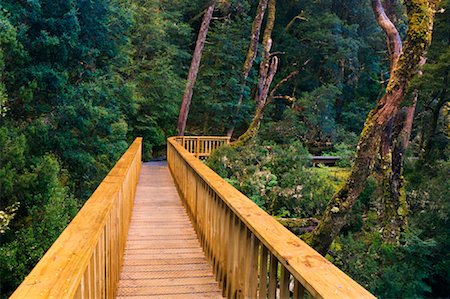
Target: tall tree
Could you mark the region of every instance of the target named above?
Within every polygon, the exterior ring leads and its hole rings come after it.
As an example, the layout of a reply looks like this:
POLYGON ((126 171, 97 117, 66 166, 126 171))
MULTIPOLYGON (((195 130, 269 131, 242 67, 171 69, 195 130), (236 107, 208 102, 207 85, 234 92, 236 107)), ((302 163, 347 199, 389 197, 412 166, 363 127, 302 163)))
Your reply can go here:
POLYGON ((255 58, 257 53, 257 48, 259 40, 262 22, 264 18, 265 11, 267 6, 268 0, 260 0, 257 8, 256 15, 252 24, 252 28, 250 42, 247 53, 245 61, 243 67, 242 77, 241 88, 238 101, 236 108, 236 113, 232 120, 232 124, 227 133, 227 136, 231 137, 234 132, 236 121, 236 117, 240 110, 242 103, 244 95, 244 91, 247 79, 253 64, 255 58))
POLYGON ((211 1, 204 14, 202 22, 200 28, 193 56, 188 75, 185 91, 183 96, 177 125, 178 133, 180 136, 184 135, 187 120, 189 112, 189 108, 191 101, 193 93, 193 89, 197 76, 199 68, 204 45, 205 43, 207 34, 212 17, 215 5, 215 1, 211 1))
POLYGON ((330 245, 347 221, 348 214, 364 187, 366 181, 372 172, 376 157, 382 153, 382 160, 391 159, 391 161, 385 163, 391 167, 381 170, 389 173, 390 182, 385 186, 387 202, 384 204, 391 206, 390 211, 394 211, 395 215, 385 215, 393 218, 390 222, 391 234, 397 235, 407 213, 406 197, 403 188, 403 179, 400 174, 402 169, 402 154, 396 152, 402 149, 399 137, 403 122, 399 112, 405 103, 405 94, 412 80, 419 70, 420 62, 425 56, 431 41, 431 37, 435 8, 439 1, 417 0, 407 0, 405 4, 407 12, 407 29, 405 42, 397 64, 393 70, 384 96, 380 99, 376 108, 370 112, 359 139, 355 160, 349 176, 346 182, 337 192, 330 201, 319 225, 309 237, 311 245, 322 254, 326 254, 330 245), (386 144, 391 146, 386 148, 386 144))
POLYGON ((259 80, 255 96, 256 108, 254 116, 248 128, 238 139, 234 144, 234 146, 239 146, 244 144, 256 135, 263 117, 269 93, 270 86, 276 73, 278 66, 278 58, 275 56, 271 57, 270 51, 272 46, 272 32, 274 27, 276 10, 276 5, 275 0, 269 0, 268 7, 268 13, 266 25, 264 32, 262 44, 263 48, 259 71, 259 80))

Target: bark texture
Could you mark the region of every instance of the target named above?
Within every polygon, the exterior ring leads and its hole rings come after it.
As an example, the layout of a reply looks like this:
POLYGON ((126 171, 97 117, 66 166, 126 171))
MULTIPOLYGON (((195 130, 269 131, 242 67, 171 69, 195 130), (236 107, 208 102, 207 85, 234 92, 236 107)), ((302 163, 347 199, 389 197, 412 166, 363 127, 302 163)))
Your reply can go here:
POLYGON ((263 20, 268 1, 269 0, 260 0, 257 9, 255 18, 253 22, 252 27, 250 42, 245 61, 243 67, 242 77, 241 88, 235 114, 232 120, 232 124, 228 131, 227 136, 231 137, 234 132, 236 122, 236 118, 240 110, 242 104, 243 98, 243 94, 248 76, 252 67, 255 58, 257 53, 257 48, 260 36, 260 33, 263 20))
POLYGON ((268 13, 266 26, 264 32, 262 44, 263 48, 262 55, 262 59, 260 65, 259 76, 259 80, 255 97, 256 109, 254 116, 248 128, 231 146, 242 146, 256 135, 263 117, 269 92, 270 86, 276 73, 278 65, 278 59, 276 56, 272 57, 270 55, 270 50, 272 45, 272 41, 271 37, 275 20, 276 7, 275 0, 269 0, 268 7, 268 13))
POLYGON ((402 50, 402 43, 401 38, 395 26, 386 14, 384 9, 380 0, 371 0, 372 9, 376 20, 378 24, 383 30, 386 34, 391 63, 390 72, 392 77, 393 72, 395 69, 402 50))
POLYGON ((204 45, 209 27, 212 17, 215 5, 215 1, 213 1, 208 7, 205 12, 203 18, 197 39, 195 48, 190 67, 189 71, 186 85, 182 100, 177 126, 178 134, 179 136, 183 136, 185 131, 190 106, 193 93, 193 89, 197 76, 201 60, 204 45))
MULTIPOLYGON (((395 215, 385 215, 390 217, 386 227, 386 237, 395 239, 407 213, 406 197, 403 191, 403 179, 401 175, 402 167, 402 153, 403 147, 399 137, 403 123, 400 112, 404 101, 404 95, 413 77, 417 74, 421 60, 425 55, 431 41, 431 37, 435 8, 439 1, 417 0, 404 1, 407 11, 407 21, 408 27, 403 49, 394 67, 384 96, 380 99, 376 108, 368 116, 359 140, 354 164, 349 177, 345 184, 340 188, 330 201, 319 225, 311 234, 304 238, 322 255, 326 254, 332 242, 346 223, 348 214, 364 187, 367 179, 372 172, 375 160, 382 155, 387 164, 382 163, 383 167, 390 165, 383 176, 387 179, 385 187, 387 205, 392 205, 386 209, 386 214, 394 211, 395 215), (402 126, 398 126, 401 122, 402 126)), ((376 17, 383 16, 374 10, 376 17)))
POLYGON ((253 118, 248 128, 244 134, 243 134, 234 142, 230 145, 236 147, 244 145, 250 140, 256 136, 263 118, 265 109, 267 105, 268 94, 269 92, 270 86, 276 73, 278 66, 278 59, 276 56, 271 59, 271 63, 268 69, 267 76, 262 87, 260 96, 261 100, 257 104, 256 110, 253 118))

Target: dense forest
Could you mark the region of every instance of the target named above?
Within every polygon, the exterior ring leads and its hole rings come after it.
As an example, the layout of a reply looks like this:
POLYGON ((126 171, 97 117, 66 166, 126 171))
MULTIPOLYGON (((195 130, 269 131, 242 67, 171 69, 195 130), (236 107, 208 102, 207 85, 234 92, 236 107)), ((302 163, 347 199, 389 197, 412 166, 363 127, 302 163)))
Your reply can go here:
POLYGON ((216 151, 206 163, 234 186, 311 245, 359 283, 380 298, 450 298, 450 106, 449 99, 450 43, 450 1, 414 0, 225 0, 215 1, 159 0, 0 0, 0 298, 6 297, 14 290, 58 236, 135 137, 144 136, 144 159, 164 158, 166 138, 180 133, 188 135, 230 135, 234 142, 216 151), (328 155, 341 157, 336 166, 312 165, 310 155, 328 155))

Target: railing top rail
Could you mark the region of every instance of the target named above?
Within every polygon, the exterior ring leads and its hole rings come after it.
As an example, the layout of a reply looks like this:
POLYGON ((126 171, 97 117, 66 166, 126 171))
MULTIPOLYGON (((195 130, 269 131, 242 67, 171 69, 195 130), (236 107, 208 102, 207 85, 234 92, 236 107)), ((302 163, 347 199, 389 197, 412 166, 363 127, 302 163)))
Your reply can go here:
POLYGON ((181 139, 203 139, 210 140, 214 139, 223 140, 230 140, 231 138, 232 137, 224 136, 175 136, 170 138, 181 139))
POLYGON ((120 188, 142 145, 142 138, 137 138, 119 160, 78 213, 17 289, 9 299, 22 298, 72 298, 77 291, 93 252, 100 237, 120 188))
POLYGON ((198 159, 193 156, 176 141, 177 137, 170 137, 168 142, 192 168, 228 206, 254 234, 306 289, 311 295, 317 298, 376 298, 365 289, 287 229, 248 198, 232 186, 198 159))

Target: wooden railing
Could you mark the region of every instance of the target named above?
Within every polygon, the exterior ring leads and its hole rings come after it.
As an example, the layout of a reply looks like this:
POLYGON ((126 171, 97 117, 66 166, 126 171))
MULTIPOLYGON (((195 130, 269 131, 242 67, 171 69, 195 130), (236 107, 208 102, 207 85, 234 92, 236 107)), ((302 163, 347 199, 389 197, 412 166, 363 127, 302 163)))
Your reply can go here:
POLYGON ((179 136, 174 139, 180 144, 188 151, 194 154, 194 156, 201 159, 209 157, 214 150, 221 146, 225 144, 229 144, 230 140, 230 137, 214 136, 179 136))
POLYGON ((191 154, 177 142, 178 138, 168 138, 167 148, 168 165, 195 229, 206 256, 212 265, 215 276, 227 298, 303 298, 306 293, 315 298, 375 298, 375 297, 288 230, 191 154))
POLYGON ((128 230, 135 192, 141 164, 142 138, 137 138, 126 152, 120 159, 75 217, 10 298, 115 298, 117 287, 128 230))

